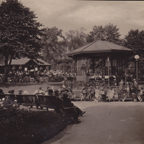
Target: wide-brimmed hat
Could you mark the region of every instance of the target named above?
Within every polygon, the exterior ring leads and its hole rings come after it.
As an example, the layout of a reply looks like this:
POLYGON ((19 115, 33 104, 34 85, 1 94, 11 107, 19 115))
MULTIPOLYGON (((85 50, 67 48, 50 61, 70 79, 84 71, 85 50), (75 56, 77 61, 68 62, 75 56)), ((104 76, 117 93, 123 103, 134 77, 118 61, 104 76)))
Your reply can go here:
POLYGON ((62 88, 66 88, 66 86, 64 85, 62 85, 62 88))

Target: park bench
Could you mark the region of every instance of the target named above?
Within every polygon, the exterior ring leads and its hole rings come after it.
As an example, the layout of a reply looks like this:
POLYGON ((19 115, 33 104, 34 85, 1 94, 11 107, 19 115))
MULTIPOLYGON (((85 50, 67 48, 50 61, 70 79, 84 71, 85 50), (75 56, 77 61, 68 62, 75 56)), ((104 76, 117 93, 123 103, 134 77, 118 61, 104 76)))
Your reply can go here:
POLYGON ((78 118, 78 114, 77 116, 76 111, 74 106, 72 107, 64 107, 63 100, 57 97, 53 96, 43 96, 39 95, 38 98, 39 104, 41 109, 43 109, 43 107, 46 107, 48 111, 49 108, 55 109, 56 112, 61 114, 65 116, 66 117, 73 117, 74 119, 78 118))
POLYGON ((0 94, 0 99, 5 98, 7 96, 9 96, 10 100, 12 100, 12 101, 16 99, 16 96, 13 94, 0 94))
POLYGON ((29 106, 34 107, 32 106, 37 106, 38 102, 37 101, 36 95, 33 95, 28 94, 24 95, 16 95, 16 98, 18 103, 23 105, 24 106, 29 106))
POLYGON ((62 100, 57 97, 53 96, 50 96, 46 95, 48 96, 38 95, 38 102, 40 106, 41 109, 43 109, 43 107, 46 107, 48 111, 48 108, 56 109, 62 104, 62 100))
POLYGON ((53 96, 37 95, 39 96, 35 95, 31 95, 29 94, 25 95, 21 95, 17 94, 19 95, 9 94, 2 94, 1 93, 0 98, 4 98, 5 96, 9 96, 9 97, 11 100, 15 100, 16 99, 18 104, 26 106, 31 106, 31 109, 34 105, 35 106, 38 108, 39 105, 42 110, 44 108, 42 107, 46 107, 48 111, 49 108, 53 109, 58 113, 68 118, 69 117, 73 117, 76 121, 78 118, 78 114, 77 116, 76 110, 74 106, 70 107, 64 107, 63 100, 57 97, 53 96))

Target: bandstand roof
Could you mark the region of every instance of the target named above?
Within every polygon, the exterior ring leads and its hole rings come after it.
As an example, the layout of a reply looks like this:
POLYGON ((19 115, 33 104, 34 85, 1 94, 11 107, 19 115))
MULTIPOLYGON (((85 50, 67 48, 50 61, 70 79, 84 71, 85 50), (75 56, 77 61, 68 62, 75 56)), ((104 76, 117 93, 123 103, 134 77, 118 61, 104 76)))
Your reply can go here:
POLYGON ((132 50, 123 46, 118 45, 111 42, 99 40, 88 44, 73 51, 67 54, 68 56, 72 57, 76 55, 82 54, 93 53, 103 53, 118 52, 133 52, 132 50))

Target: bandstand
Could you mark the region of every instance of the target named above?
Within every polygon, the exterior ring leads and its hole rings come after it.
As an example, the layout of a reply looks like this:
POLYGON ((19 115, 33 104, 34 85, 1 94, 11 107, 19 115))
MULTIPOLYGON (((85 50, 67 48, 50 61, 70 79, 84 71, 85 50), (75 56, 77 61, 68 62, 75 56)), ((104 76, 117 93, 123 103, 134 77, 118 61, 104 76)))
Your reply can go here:
POLYGON ((133 51, 132 50, 122 46, 106 41, 99 40, 94 42, 93 42, 86 45, 68 53, 68 56, 74 59, 75 61, 76 67, 76 71, 77 75, 76 77, 77 81, 86 81, 87 79, 87 77, 91 77, 104 76, 117 75, 121 76, 125 73, 126 63, 128 62, 128 58, 133 55, 133 51))

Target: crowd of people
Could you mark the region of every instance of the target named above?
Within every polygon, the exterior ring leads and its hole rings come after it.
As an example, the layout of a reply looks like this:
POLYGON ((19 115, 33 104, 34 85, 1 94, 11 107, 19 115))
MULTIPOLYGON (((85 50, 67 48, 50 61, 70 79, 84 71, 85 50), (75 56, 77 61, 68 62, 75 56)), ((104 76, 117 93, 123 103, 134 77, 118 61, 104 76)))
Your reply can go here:
POLYGON ((123 101, 123 102, 128 98, 130 97, 131 98, 135 101, 139 101, 138 100, 142 102, 143 100, 144 91, 143 87, 139 88, 137 87, 137 83, 135 79, 132 79, 134 80, 128 82, 124 82, 122 78, 119 83, 114 86, 108 86, 108 85, 104 83, 97 85, 94 86, 94 85, 87 83, 84 87, 81 92, 81 100, 96 101, 96 102, 103 101, 115 101, 116 98, 119 101, 123 101))
MULTIPOLYGON (((69 72, 64 72, 61 70, 36 70, 38 71, 30 70, 25 71, 23 70, 17 70, 13 69, 13 70, 11 69, 8 74, 8 80, 6 80, 10 83, 28 83, 35 82, 40 83, 45 81, 50 82, 61 82, 65 80, 66 79, 72 80, 75 79, 76 75, 77 74, 69 72)), ((3 77, 1 75, 0 79, 2 80, 3 77)))
MULTIPOLYGON (((86 111, 83 111, 79 108, 73 104, 70 98, 70 93, 73 94, 72 90, 65 87, 67 86, 63 85, 62 84, 62 89, 58 90, 59 89, 54 89, 54 87, 50 87, 48 86, 46 90, 43 90, 42 87, 38 87, 40 88, 34 92, 34 93, 32 94, 37 96, 37 95, 41 96, 39 95, 46 96, 54 96, 60 98, 63 102, 64 108, 65 108, 69 107, 68 108, 72 107, 74 110, 75 115, 76 113, 76 118, 78 118, 78 116, 83 116, 83 113, 84 115, 86 111)), ((0 103, 1 102, 5 103, 9 105, 12 101, 10 98, 10 96, 9 95, 7 96, 4 97, 6 98, 0 99, 0 103)), ((28 94, 28 92, 27 91, 19 90, 19 93, 17 93, 21 95, 28 94)), ((10 90, 9 92, 8 90, 8 94, 12 94, 12 95, 15 94, 14 90, 10 90)), ((4 94, 3 90, 1 88, 0 90, 0 94, 4 94)), ((13 104, 16 105, 17 101, 18 100, 14 100, 13 104)))

